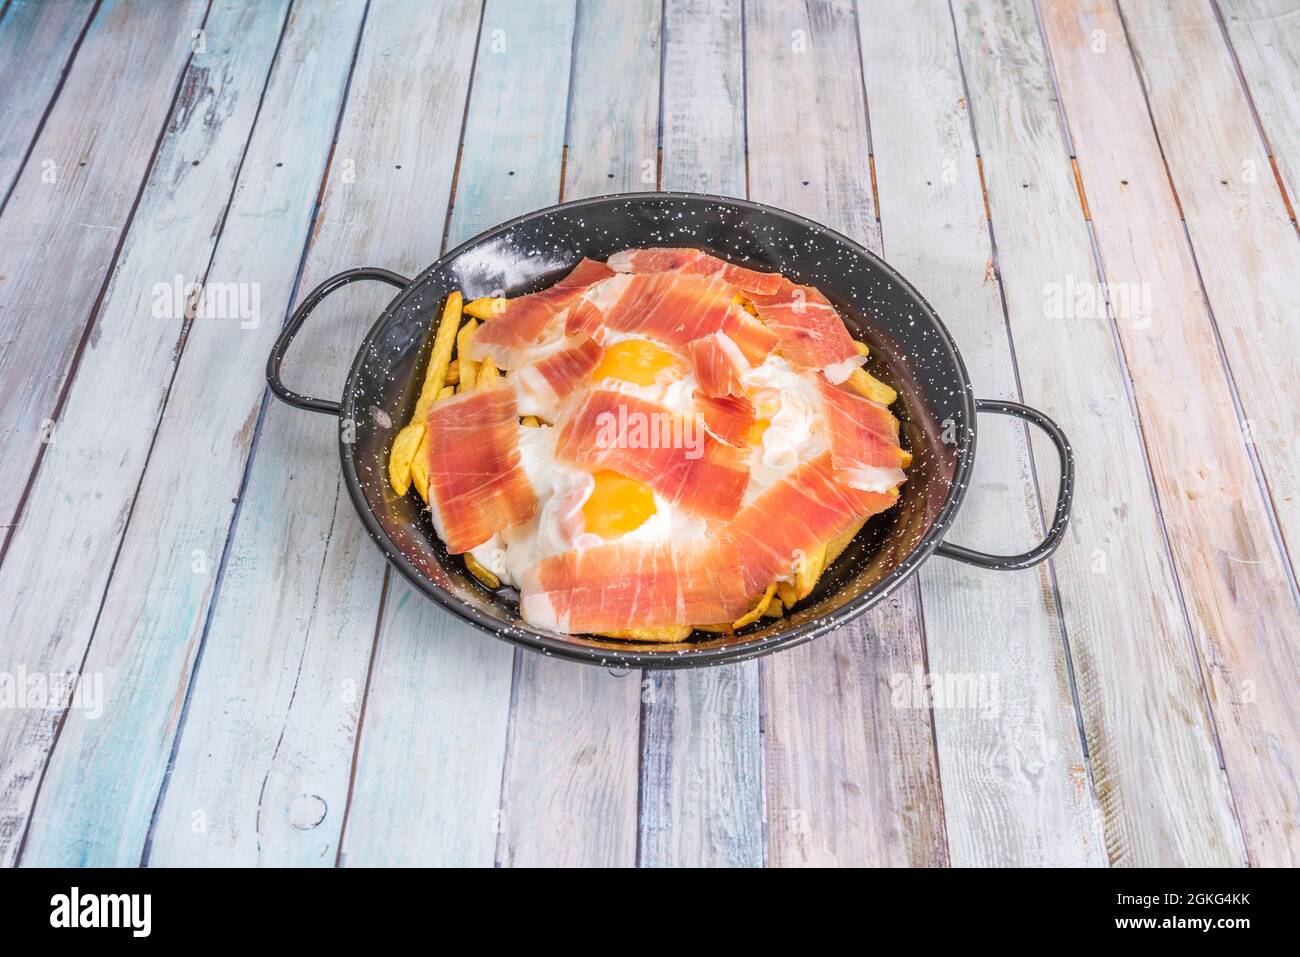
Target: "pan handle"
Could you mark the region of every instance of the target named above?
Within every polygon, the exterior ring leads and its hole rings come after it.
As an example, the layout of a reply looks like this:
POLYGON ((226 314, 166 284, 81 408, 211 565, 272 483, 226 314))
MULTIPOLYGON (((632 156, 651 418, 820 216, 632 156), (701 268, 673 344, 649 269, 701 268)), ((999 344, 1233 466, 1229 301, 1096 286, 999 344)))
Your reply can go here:
POLYGON ((1041 562, 1050 556, 1063 540, 1070 514, 1074 487, 1074 457, 1069 441, 1057 424, 1041 412, 1031 407, 1012 401, 980 399, 975 402, 977 411, 1014 416, 1034 425, 1046 433, 1056 447, 1060 458, 1060 482, 1055 510, 1051 526, 1042 542, 1024 553, 1010 556, 995 556, 946 542, 941 542, 936 550, 939 554, 974 565, 995 570, 1016 570, 1028 568, 1041 562))
POLYGON ((293 312, 273 346, 267 362, 266 377, 270 389, 279 399, 299 409, 335 415, 341 414, 341 403, 307 396, 293 391, 282 382, 280 369, 286 353, 299 329, 314 309, 329 295, 341 287, 360 280, 379 280, 399 288, 409 285, 410 280, 392 271, 374 267, 360 267, 339 273, 327 279, 314 289, 293 312))

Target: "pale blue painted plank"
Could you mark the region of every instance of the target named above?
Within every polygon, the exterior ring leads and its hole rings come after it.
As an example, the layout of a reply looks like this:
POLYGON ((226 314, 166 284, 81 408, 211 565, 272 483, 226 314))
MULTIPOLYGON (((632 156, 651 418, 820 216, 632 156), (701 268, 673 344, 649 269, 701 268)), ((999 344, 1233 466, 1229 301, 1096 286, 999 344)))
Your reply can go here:
MULTIPOLYGON (((339 109, 364 8, 359 0, 297 5, 292 11, 251 140, 247 140, 247 116, 231 148, 248 151, 207 279, 257 295, 258 310, 234 316, 199 316, 191 323, 164 412, 106 593, 84 669, 86 680, 103 682, 104 716, 98 719, 83 709, 70 710, 42 786, 22 864, 138 864, 171 749, 264 392, 262 364, 285 313, 339 109)), ((208 24, 208 50, 261 50, 251 62, 253 99, 260 92, 283 19, 284 6, 220 4, 208 24)), ((88 360, 87 389, 137 367, 141 345, 133 326, 106 328, 88 360)), ((119 275, 122 302, 104 318, 130 320, 116 310, 145 311, 139 323, 162 323, 132 299, 164 254, 150 246, 119 275)), ((186 138, 172 159, 178 165, 219 161, 231 176, 225 145, 186 138)), ((201 91, 226 69, 241 68, 219 54, 214 62, 195 61, 194 88, 201 91)), ((200 126, 234 89, 224 83, 212 98, 195 102, 194 123, 200 126)), ((83 648, 96 601, 83 595, 73 609, 86 620, 75 637, 83 648)), ((166 231, 178 208, 158 201, 147 221, 166 231)), ((103 409, 105 387, 82 394, 88 420, 103 409)), ((58 617, 40 624, 37 637, 70 639, 58 617)), ((120 427, 145 433, 131 438, 132 446, 146 444, 155 416, 120 427)), ((73 490, 84 510, 98 507, 95 491, 82 485, 73 490)), ((155 331, 151 351, 173 348, 177 323, 170 341, 155 331)), ((204 222, 169 226, 182 233, 204 222)), ((105 458, 120 453, 117 445, 103 450, 105 458)), ((110 537, 95 518, 97 537, 110 537)))
MULTIPOLYGON (((150 865, 186 863, 330 866, 336 862, 384 579, 384 560, 363 530, 340 479, 335 421, 272 402, 265 417, 185 723, 152 836, 150 865), (196 833, 191 822, 203 813, 207 830, 196 833)), ((442 235, 481 8, 472 0, 430 6, 420 0, 385 0, 370 5, 321 207, 303 269, 298 298, 335 271, 374 262, 411 276, 433 258, 442 235)), ((292 348, 284 378, 311 394, 336 396, 360 341, 392 289, 360 283, 324 303, 292 348)))

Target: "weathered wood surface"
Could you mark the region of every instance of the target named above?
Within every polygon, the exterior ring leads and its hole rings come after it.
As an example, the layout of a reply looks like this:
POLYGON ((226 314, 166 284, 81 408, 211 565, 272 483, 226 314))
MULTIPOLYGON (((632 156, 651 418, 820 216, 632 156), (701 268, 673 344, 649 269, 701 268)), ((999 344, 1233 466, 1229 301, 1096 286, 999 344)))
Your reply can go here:
POLYGON ((152 6, 146 15, 143 3, 123 0, 101 4, 66 80, 0 216, 0 525, 11 525, 32 468, 44 442, 57 435, 56 406, 131 213, 174 97, 182 108, 197 90, 179 90, 177 81, 191 54, 192 32, 200 26, 208 4, 194 0, 152 6), (33 320, 41 323, 41 335, 30 334, 33 320))
MULTIPOLYGON (((1296 663, 1294 401, 1297 240, 1286 201, 1297 189, 1297 49, 1294 0, 1229 0, 1180 2, 1042 2, 1027 0, 814 0, 455 2, 12 2, 0 14, 0 198, 0 352, 0 612, 0 673, 83 674, 105 710, 0 710, 0 862, 15 863, 788 865, 812 863, 1293 864, 1296 856, 1296 663), (290 304, 330 273, 366 262, 414 274, 445 245, 555 199, 656 187, 746 195, 808 214, 883 252, 923 288, 956 333, 980 395, 1021 395, 1063 423, 1080 458, 1073 527, 1052 565, 1017 576, 934 563, 856 624, 775 658, 710 671, 612 674, 517 652, 459 622, 387 572, 340 487, 333 422, 266 401, 261 363, 290 304), (157 286, 177 279, 258 290, 259 320, 154 318, 157 286), (972 709, 894 707, 890 683, 917 674, 996 676, 997 700, 972 709)), ((1051 446, 1003 420, 985 420, 972 495, 951 537, 988 550, 1017 551, 1038 535, 1057 480, 1051 446)), ((367 284, 332 297, 292 348, 286 381, 332 398, 364 328, 391 292, 367 284)))
MULTIPOLYGON (((1048 564, 1028 573, 1004 575, 942 559, 927 564, 919 574, 929 670, 939 689, 962 687, 961 695, 939 696, 933 711, 950 856, 954 866, 1094 865, 1104 859, 1069 683, 1059 602, 1048 564)), ((950 10, 945 0, 871 0, 859 6, 859 23, 884 253, 937 310, 956 339, 977 396, 1017 400, 1020 394, 993 254, 950 10)), ((997 554, 1016 554, 1043 537, 1042 507, 1053 507, 1057 475, 1044 474, 1047 501, 1039 502, 1024 428, 1014 421, 990 416, 978 423, 979 445, 966 503, 945 538, 997 554)))
MULTIPOLYGON (((1300 629, 1279 546, 1248 451, 1205 297, 1118 13, 1109 3, 1045 4, 1044 24, 1092 218, 1101 262, 1108 283, 1137 291, 1117 325, 1132 379, 1153 476, 1214 712, 1230 781, 1262 758, 1255 749, 1274 747, 1251 731, 1261 691, 1268 694, 1271 649, 1283 649, 1300 629)), ((1218 794, 1206 793, 1204 813, 1170 819, 1168 862, 1238 863, 1242 860, 1241 831, 1218 794)), ((1180 692, 1188 722, 1189 746, 1171 770, 1184 776, 1186 794, 1202 786, 1215 762, 1210 731, 1180 692)), ((1270 795, 1233 794, 1246 828, 1248 848, 1258 848, 1254 831, 1270 827, 1286 848, 1297 834, 1290 821, 1259 821, 1256 802, 1270 795)), ((1267 788, 1291 788, 1291 783, 1272 779, 1267 788)), ((1154 834, 1149 822, 1139 836, 1154 834)))
POLYGON ((94 9, 93 0, 16 0, 5 9, 0 24, 0 208, 7 196, 64 77, 72 55, 94 9))
MULTIPOLYGON (((266 89, 251 139, 241 130, 235 149, 248 147, 226 212, 214 252, 203 250, 208 288, 222 283, 257 292, 257 308, 244 315, 199 312, 188 325, 165 407, 103 599, 83 667, 86 678, 103 677, 106 719, 94 720, 81 709, 70 710, 47 772, 24 864, 139 864, 179 727, 193 664, 200 654, 212 595, 217 594, 223 553, 264 393, 259 370, 287 307, 351 59, 351 49, 336 37, 355 38, 363 6, 351 0, 295 7, 285 24, 285 6, 229 4, 214 9, 205 43, 241 49, 250 18, 272 17, 270 30, 285 32, 268 79, 264 59, 253 96, 266 89)), ((217 839, 209 825, 226 807, 197 804, 187 811, 184 829, 217 839)), ((131 340, 115 342, 117 369, 122 369, 131 340)), ((243 694, 256 685, 263 671, 257 667, 243 694)), ((211 726, 205 736, 226 743, 211 726)), ((152 429, 156 415, 141 424, 152 429)))
MULTIPOLYGON (((644 692, 640 861, 641 866, 760 866, 763 862, 762 744, 760 730, 759 662, 753 661, 723 667, 688 671, 647 671, 644 692)), ((743 24, 740 0, 671 0, 665 6, 662 102, 662 185, 664 189, 742 196, 746 193, 743 24)))
MULTIPOLYGON (((1187 709, 1201 694, 1178 588, 1145 462, 1145 453, 1122 354, 1114 334, 1058 114, 1050 71, 1031 1, 982 0, 953 7, 974 124, 982 159, 998 262, 1025 400, 1050 414, 1070 436, 1079 466, 1069 536, 1053 560, 1107 857, 1118 866, 1178 860, 1186 839, 1173 839, 1187 821, 1224 820, 1222 787, 1198 708, 1187 709)), ((1055 458, 1045 442, 1036 449, 1039 467, 1055 458)), ((1198 842, 1220 833, 1217 827, 1194 835, 1198 842)), ((1040 472, 1044 489, 1053 481, 1040 472)))
POLYGON ((1256 112, 1292 204, 1292 217, 1300 194, 1300 4, 1295 0, 1218 0, 1217 7, 1231 41, 1231 45, 1256 112))
MULTIPOLYGON (((1181 2, 1122 2, 1121 11, 1139 64, 1159 140, 1178 199, 1241 414, 1241 436, 1258 459, 1265 495, 1257 498, 1247 486, 1239 494, 1255 519, 1250 530, 1265 544, 1275 518, 1286 549, 1279 556, 1264 548, 1267 558, 1244 595, 1235 583, 1221 593, 1244 603, 1234 615, 1201 613, 1207 627, 1199 632, 1224 761, 1253 862, 1274 866, 1300 865, 1300 713, 1293 698, 1300 685, 1300 614, 1287 606, 1291 593, 1289 564, 1300 556, 1300 411, 1295 385, 1300 379, 1300 248, 1276 179, 1269 174, 1268 159, 1209 1, 1181 2), (1250 627, 1260 608, 1274 608, 1269 628, 1250 627)), ((1224 525, 1224 536, 1237 531, 1224 525)))
MULTIPOLYGON (((911 582, 865 616, 828 636, 762 661, 766 790, 766 860, 771 865, 940 864, 947 862, 942 803, 929 709, 894 708, 890 703, 890 676, 926 670, 917 588, 911 582)), ((879 252, 880 244, 871 185, 868 139, 853 5, 839 0, 796 7, 768 0, 749 0, 745 5, 750 196, 822 221, 879 252)))
MULTIPOLYGON (((336 431, 346 424, 274 403, 266 410, 249 473, 182 734, 152 836, 150 864, 190 861, 333 866, 338 856, 384 578, 384 562, 353 513, 339 478, 336 431), (206 833, 195 833, 191 820, 199 810, 206 814, 206 833)), ((424 265, 440 242, 479 13, 473 2, 440 5, 435 16, 414 16, 428 7, 414 2, 370 3, 357 46, 336 38, 356 38, 362 8, 349 5, 347 28, 320 31, 338 47, 342 65, 328 82, 332 103, 319 106, 333 118, 343 111, 294 301, 338 270, 373 261, 408 275, 424 265), (356 63, 343 105, 342 86, 355 50, 356 63)), ((323 304, 297 339, 286 363, 285 380, 313 395, 336 397, 358 341, 393 290, 368 283, 351 288, 323 304)), ((329 129, 317 147, 320 162, 328 152, 329 129)), ((321 178, 319 166, 306 178, 314 191, 321 178)))

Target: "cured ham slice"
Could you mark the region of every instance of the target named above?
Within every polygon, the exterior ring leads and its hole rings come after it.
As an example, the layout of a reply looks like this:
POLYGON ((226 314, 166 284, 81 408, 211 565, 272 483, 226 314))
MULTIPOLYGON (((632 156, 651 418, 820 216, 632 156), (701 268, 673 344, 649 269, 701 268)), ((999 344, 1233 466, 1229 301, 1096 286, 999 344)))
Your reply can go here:
POLYGON ((598 297, 592 299, 601 310, 604 326, 615 331, 643 335, 679 349, 690 341, 709 335, 723 329, 734 306, 725 284, 716 277, 685 275, 679 272, 660 273, 620 277, 602 286, 598 297))
POLYGON ((562 418, 556 443, 556 459, 591 469, 609 469, 642 482, 685 510, 708 519, 727 520, 738 512, 750 474, 743 452, 709 435, 697 418, 682 416, 652 402, 616 391, 597 389, 585 394, 562 418))
POLYGON ((753 598, 746 590, 734 546, 718 539, 695 539, 682 542, 648 543, 616 543, 547 557, 526 569, 520 580, 520 606, 522 617, 531 624, 562 632, 608 632, 701 622, 731 621, 745 613, 753 598))
POLYGON ((463 553, 490 539, 494 533, 528 522, 537 510, 537 497, 522 467, 518 447, 518 424, 515 398, 509 387, 497 386, 465 393, 433 403, 426 420, 428 484, 428 498, 435 526, 451 554, 463 553))
POLYGON ((726 334, 738 348, 752 366, 761 365, 769 354, 776 348, 778 341, 777 334, 742 308, 734 306, 723 322, 720 332, 726 334))
POLYGON ((550 410, 587 380, 600 361, 604 353, 603 347, 592 339, 581 337, 534 364, 520 369, 513 377, 516 387, 535 401, 540 407, 550 410))
POLYGON ((761 591, 778 578, 789 577, 797 553, 810 554, 822 545, 857 525, 863 519, 889 508, 897 501, 898 491, 872 492, 847 487, 835 479, 830 453, 823 454, 803 464, 762 492, 736 516, 723 532, 724 538, 733 543, 743 563, 743 575, 747 592, 751 594, 761 591))
POLYGON ((565 326, 565 334, 569 336, 586 336, 592 339, 599 339, 604 322, 602 313, 590 300, 580 297, 571 306, 566 317, 565 326))
POLYGON ((778 273, 764 273, 734 265, 697 249, 685 248, 650 248, 629 250, 611 255, 607 263, 616 272, 645 274, 677 271, 688 275, 718 275, 730 285, 746 293, 771 294, 776 293, 785 279, 778 273))
POLYGON ((501 312, 488 321, 476 331, 468 351, 475 362, 490 358, 502 369, 518 368, 530 361, 532 349, 590 286, 614 274, 605 264, 584 258, 566 277, 544 290, 507 300, 501 312))
POLYGON ((776 294, 752 296, 752 301, 760 319, 776 334, 780 350, 791 363, 800 368, 821 370, 832 383, 842 382, 865 362, 865 357, 858 354, 852 338, 843 321, 829 301, 815 289, 786 282, 776 294))
POLYGON ((885 406, 850 393, 818 377, 818 383, 825 415, 832 467, 836 479, 845 485, 865 491, 883 492, 905 481, 906 476, 901 467, 909 458, 899 445, 897 421, 885 406))
POLYGON ((752 428, 756 418, 754 405, 747 396, 734 394, 720 397, 710 396, 696 390, 693 396, 696 408, 703 418, 708 432, 729 445, 739 447, 748 446, 752 428))
POLYGON ((718 332, 686 344, 685 350, 691 362, 700 391, 709 396, 719 397, 733 394, 740 395, 743 391, 741 375, 750 368, 750 362, 726 333, 718 332))

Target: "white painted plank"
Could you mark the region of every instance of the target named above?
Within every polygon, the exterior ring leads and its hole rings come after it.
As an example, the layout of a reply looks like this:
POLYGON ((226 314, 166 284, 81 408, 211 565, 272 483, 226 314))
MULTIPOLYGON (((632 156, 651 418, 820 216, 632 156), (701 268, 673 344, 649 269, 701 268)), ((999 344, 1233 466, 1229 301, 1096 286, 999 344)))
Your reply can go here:
MULTIPOLYGON (((337 858, 382 589, 384 563, 356 516, 340 479, 335 430, 339 423, 272 402, 266 413, 193 691, 186 722, 152 836, 151 865, 185 862, 332 866, 337 858), (207 815, 207 833, 193 833, 190 822, 200 810, 207 815)), ((480 10, 472 1, 442 5, 432 17, 426 5, 410 1, 370 3, 321 205, 307 253, 297 299, 336 270, 376 262, 409 275, 428 263, 440 240, 480 10)), ((336 396, 359 341, 393 290, 366 283, 324 303, 293 347, 284 378, 312 395, 336 396)))
MULTIPOLYGON (((84 665, 84 674, 104 683, 105 719, 95 720, 83 710, 71 709, 46 773, 23 864, 139 864, 176 733, 264 391, 259 371, 287 306, 351 60, 351 50, 338 37, 355 38, 364 7, 353 0, 297 6, 291 13, 208 277, 209 285, 236 283, 257 296, 259 309, 243 318, 199 314, 190 325, 151 454, 132 509, 84 665)), ((245 694, 264 677, 259 667, 245 694)), ((208 806, 207 815, 217 816, 224 808, 208 806)), ((200 734, 220 737, 213 729, 200 727, 200 734)), ((186 815, 187 832, 199 819, 186 815)), ((185 157, 202 165, 201 152, 185 157)), ((279 20, 262 28, 278 32, 279 20)))
MULTIPOLYGON (((1300 3, 1295 0, 1219 0, 1218 5, 1240 68, 1292 204, 1300 198, 1300 3)), ((1268 171, 1259 170, 1262 178, 1268 171)))
MULTIPOLYGON (((1109 3, 1049 4, 1041 10, 1106 280, 1121 291, 1132 290, 1116 318, 1143 427, 1153 476, 1204 673, 1224 666, 1241 679, 1261 680, 1259 673, 1239 674, 1234 666, 1247 648, 1279 647, 1300 629, 1278 546, 1249 457, 1200 282, 1118 13, 1109 3)), ((1224 797, 1212 790, 1198 804, 1167 821, 1168 834, 1150 828, 1131 837, 1161 844, 1148 849, 1138 845, 1142 860, 1152 863, 1239 863, 1243 858, 1240 828, 1227 817, 1224 797)), ((1180 696, 1188 729, 1183 751, 1168 769, 1167 791, 1194 796, 1205 787, 1214 758, 1200 712, 1184 694, 1180 696)), ((1220 738, 1236 732, 1220 720, 1220 738)), ((1249 693, 1239 684, 1233 694, 1249 693)))
POLYGON ((90 0, 14 0, 5 11, 0 23, 0 201, 6 195, 23 162, 57 89, 94 7, 90 0))
MULTIPOLYGON (((1099 864, 1104 858, 1070 690, 1060 617, 1048 565, 1024 572, 995 572, 937 558, 919 572, 930 676, 939 688, 969 688, 957 701, 937 701, 934 719, 951 862, 955 866, 1078 866, 1099 864)), ((860 36, 885 255, 933 305, 957 341, 977 396, 1017 400, 1020 396, 992 251, 950 11, 946 0, 870 0, 859 7, 860 36)), ((978 425, 979 445, 967 498, 946 539, 996 554, 1017 554, 1045 534, 1024 428, 1009 420, 986 416, 978 425)))
MULTIPOLYGON (((0 630, 5 660, 35 672, 77 673, 86 649, 166 397, 183 333, 184 303, 162 302, 169 314, 157 316, 155 284, 162 282, 167 290, 203 279, 254 121, 288 3, 251 9, 244 3, 220 3, 211 13, 206 51, 195 56, 186 74, 185 95, 173 116, 95 322, 97 333, 86 351, 62 413, 56 440, 46 448, 23 518, 13 534, 0 573, 0 630), (68 575, 69 555, 77 555, 77 575, 68 575), (111 396, 112 416, 105 416, 106 396, 111 396), (192 165, 201 156, 207 165, 192 165)), ((0 859, 13 860, 36 793, 37 778, 53 745, 55 711, 39 717, 3 711, 7 759, 0 799, 0 859)))
POLYGON ((0 218, 0 525, 10 525, 43 440, 50 435, 57 402, 152 157, 181 73, 189 57, 192 31, 198 28, 208 5, 200 0, 155 5, 125 0, 103 3, 91 25, 60 96, 43 127, 0 218), (31 322, 39 317, 42 335, 31 335, 31 322))
MULTIPOLYGON (((1247 438, 1259 461, 1269 497, 1292 563, 1300 554, 1300 411, 1294 395, 1300 369, 1300 246, 1233 65, 1209 0, 1155 1, 1120 6, 1141 70, 1164 157, 1174 184, 1244 418, 1247 438)), ((1294 697, 1300 685, 1300 619, 1292 603, 1284 570, 1273 568, 1259 579, 1255 595, 1278 625, 1240 635, 1229 621, 1201 630, 1210 693, 1227 772, 1253 863, 1274 866, 1300 865, 1300 725, 1294 697)), ((1212 623, 1211 609, 1198 609, 1212 623)), ((1256 527, 1265 534, 1266 520, 1256 527)))
MULTIPOLYGON (((889 707, 889 676, 925 668, 916 587, 911 583, 863 617, 832 634, 762 661, 767 801, 767 861, 771 864, 939 864, 948 859, 929 711, 889 707)), ((802 8, 767 0, 747 0, 745 8, 750 185, 752 198, 797 211, 839 230, 878 251, 879 245, 868 161, 869 151, 853 5, 843 0, 814 1, 802 8)))
MULTIPOLYGON (((509 759, 502 798, 504 832, 499 855, 503 866, 633 866, 636 862, 642 682, 638 671, 617 673, 534 654, 518 654, 508 751, 509 759)), ((588 1, 578 4, 569 114, 569 139, 564 186, 565 200, 612 192, 654 188, 657 171, 661 0, 634 0, 617 4, 588 1)))
MULTIPOLYGON (((1122 866, 1178 860, 1184 852, 1178 832, 1189 825, 1198 839, 1222 843, 1223 795, 1199 707, 1199 681, 1187 651, 1188 633, 1163 528, 1146 471, 1144 450, 1124 366, 1101 289, 1032 3, 980 2, 954 7, 975 128, 982 154, 999 264, 1025 398, 1059 422, 1071 438, 1079 464, 1070 533, 1054 560, 1108 859, 1122 866)), ((1048 444, 1037 445, 1041 483, 1052 482, 1042 467, 1053 458, 1048 444)))
MULTIPOLYGON (((706 669, 646 672, 640 854, 641 866, 762 866, 762 745, 759 727, 759 662, 752 661, 706 669)), ((672 0, 666 4, 663 88, 663 188, 738 196, 745 195, 743 26, 740 1, 672 0)))
MULTIPOLYGON (((491 866, 497 859, 498 841, 510 832, 501 803, 514 652, 504 644, 453 618, 393 575, 382 621, 357 763, 353 797, 344 839, 344 861, 353 865, 402 864, 491 866)), ((484 13, 449 235, 452 245, 512 216, 555 202, 559 192, 575 13, 574 0, 522 5, 489 0, 484 13)), ((524 808, 519 826, 527 826, 531 810, 524 808)))

